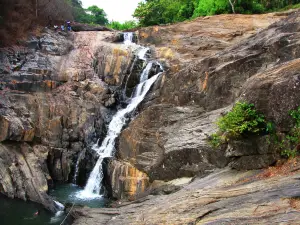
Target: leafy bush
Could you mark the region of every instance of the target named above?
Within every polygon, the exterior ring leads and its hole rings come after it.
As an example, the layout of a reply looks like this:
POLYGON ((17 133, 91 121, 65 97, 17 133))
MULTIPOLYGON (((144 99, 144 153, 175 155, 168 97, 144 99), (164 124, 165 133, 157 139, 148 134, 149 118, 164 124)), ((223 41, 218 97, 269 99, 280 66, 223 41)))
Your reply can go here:
POLYGON ((231 138, 237 138, 246 137, 249 135, 259 134, 263 134, 267 133, 271 135, 267 140, 269 144, 274 143, 280 151, 281 156, 288 158, 296 156, 300 147, 300 105, 296 110, 292 110, 288 113, 293 119, 295 124, 291 130, 287 133, 278 135, 274 124, 270 122, 266 122, 264 115, 258 113, 253 104, 251 104, 244 102, 237 102, 230 112, 229 112, 218 120, 217 123, 219 130, 218 132, 211 135, 208 139, 210 145, 215 148, 219 147, 221 144, 225 143, 226 139, 231 138))
POLYGON ((233 8, 232 8, 229 0, 148 0, 144 1, 141 1, 135 11, 133 16, 137 18, 141 26, 146 26, 170 23, 172 23, 186 20, 200 16, 212 15, 226 13, 233 13, 233 9, 236 13, 247 14, 262 13, 271 11, 275 11, 284 7, 292 8, 296 8, 300 6, 292 5, 299 3, 299 0, 270 0, 266 1, 258 0, 231 0, 231 3, 233 3, 233 8))
POLYGON ((266 124, 265 117, 261 114, 257 112, 253 104, 249 104, 245 102, 237 102, 231 111, 224 116, 219 119, 217 123, 219 128, 223 133, 227 133, 231 136, 235 136, 235 137, 243 135, 252 134, 258 134, 262 133, 266 131, 266 124))
POLYGON ((219 147, 219 146, 225 142, 225 140, 224 136, 220 135, 216 133, 212 134, 209 138, 209 141, 208 141, 211 146, 215 148, 219 147))
POLYGON ((244 102, 237 102, 232 109, 232 110, 218 120, 217 123, 219 130, 218 132, 211 135, 208 140, 209 144, 214 148, 218 147, 225 142, 227 138, 236 138, 249 135, 258 134, 269 132, 274 129, 274 125, 271 123, 266 123, 265 117, 261 114, 257 112, 253 104, 251 104, 244 102))

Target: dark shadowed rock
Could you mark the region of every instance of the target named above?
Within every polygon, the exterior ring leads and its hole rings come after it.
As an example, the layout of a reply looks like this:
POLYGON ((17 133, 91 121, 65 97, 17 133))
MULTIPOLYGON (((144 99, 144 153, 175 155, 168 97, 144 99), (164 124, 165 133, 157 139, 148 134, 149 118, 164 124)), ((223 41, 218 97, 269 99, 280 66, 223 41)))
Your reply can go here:
POLYGON ((72 31, 78 32, 81 31, 113 31, 113 30, 109 28, 104 26, 92 25, 76 23, 75 23, 73 24, 72 25, 72 31))

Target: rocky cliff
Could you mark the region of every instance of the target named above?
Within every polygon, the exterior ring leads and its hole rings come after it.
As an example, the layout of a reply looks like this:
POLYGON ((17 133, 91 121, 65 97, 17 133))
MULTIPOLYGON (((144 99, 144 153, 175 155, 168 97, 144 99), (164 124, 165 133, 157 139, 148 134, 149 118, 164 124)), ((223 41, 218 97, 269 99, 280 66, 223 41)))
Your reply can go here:
POLYGON ((87 151, 106 131, 106 125, 115 111, 116 102, 120 100, 117 89, 122 86, 124 79, 129 73, 136 51, 135 47, 130 48, 118 43, 118 35, 114 32, 91 32, 69 33, 55 32, 46 29, 40 36, 31 38, 22 46, 8 48, 1 50, 0 126, 0 192, 10 197, 15 197, 44 204, 49 210, 54 210, 55 206, 47 196, 47 192, 54 182, 67 182, 72 180, 77 159, 81 155, 80 169, 78 179, 79 184, 84 185, 95 160, 91 151, 87 151))
MULTIPOLYGON (((165 71, 154 85, 150 93, 138 108, 133 119, 123 131, 118 139, 116 160, 106 160, 104 182, 112 197, 134 200, 148 194, 170 194, 179 190, 185 182, 171 180, 183 177, 209 177, 191 184, 177 194, 147 202, 142 215, 146 222, 154 215, 146 210, 150 205, 170 201, 170 205, 163 212, 167 213, 184 199, 185 206, 190 208, 188 219, 176 217, 176 211, 165 218, 161 216, 152 224, 172 222, 168 224, 199 223, 210 211, 206 211, 205 200, 210 193, 197 195, 203 202, 203 213, 196 212, 198 205, 193 201, 187 202, 195 193, 200 193, 209 179, 218 180, 225 185, 226 177, 235 184, 235 176, 248 178, 248 173, 218 170, 227 167, 240 170, 259 169, 273 165, 280 157, 277 151, 267 140, 267 135, 246 140, 228 142, 217 150, 208 145, 207 139, 216 129, 215 121, 231 109, 236 100, 245 100, 255 104, 258 110, 266 115, 267 119, 274 122, 280 133, 290 129, 292 124, 287 116, 289 111, 299 105, 298 80, 299 58, 299 11, 276 14, 256 15, 224 15, 202 18, 174 25, 143 28, 136 32, 138 42, 150 48, 152 58, 162 62, 165 71), (191 187, 194 192, 184 192, 191 187)), ((8 196, 41 203, 51 210, 55 210, 55 205, 47 195, 48 189, 56 182, 68 182, 72 180, 77 159, 81 158, 77 183, 83 186, 95 162, 95 157, 89 149, 98 139, 102 140, 106 132, 106 126, 117 109, 127 101, 137 83, 139 71, 145 66, 135 57, 138 52, 139 45, 126 46, 122 44, 123 35, 113 31, 92 32, 88 31, 69 34, 44 30, 41 35, 28 40, 23 47, 8 48, 1 51, 0 80, 0 192, 8 196)), ((130 206, 119 212, 102 211, 117 216, 120 224, 141 224, 140 215, 130 218, 123 216, 134 209, 130 206)), ((276 182, 282 182, 282 190, 291 190, 296 177, 267 181, 275 187, 276 182), (292 186, 283 186, 284 181, 292 186)), ((92 223, 98 217, 93 215, 90 219, 79 220, 78 224, 92 223)), ((216 189, 219 183, 213 181, 210 186, 219 193, 227 188, 216 189)), ((222 204, 212 208, 212 212, 220 208, 231 210, 222 204)), ((266 188, 257 197, 264 195, 270 189, 266 188)), ((254 183, 257 189, 265 183, 254 183)), ((231 186, 234 193, 239 194, 235 186, 231 186)), ((220 197, 211 198, 213 204, 220 197)), ((254 197, 242 192, 247 196, 246 200, 254 197)), ((182 214, 188 210, 183 207, 182 214)), ((153 210, 161 211, 159 207, 153 210)))
POLYGON ((274 163, 278 157, 277 153, 269 146, 255 143, 265 143, 265 137, 248 140, 248 144, 231 143, 226 152, 226 147, 217 151, 207 144, 207 138, 216 130, 215 121, 222 115, 229 110, 234 102, 242 99, 254 103, 266 115, 268 120, 274 121, 280 130, 289 130, 288 111, 298 106, 297 97, 296 67, 299 54, 297 13, 292 13, 289 18, 275 23, 266 29, 261 29, 285 15, 276 16, 272 14, 260 16, 225 15, 213 17, 200 18, 192 22, 183 23, 175 26, 145 28, 140 31, 141 41, 157 44, 156 49, 157 57, 165 61, 169 68, 155 88, 154 93, 148 98, 149 102, 141 106, 141 112, 122 133, 119 142, 119 152, 120 158, 130 161, 134 166, 148 174, 151 180, 169 180, 185 176, 190 176, 209 173, 215 168, 221 168, 228 165, 237 169, 257 169, 265 167, 274 163), (161 48, 167 48, 168 55, 160 54, 161 48), (166 42, 167 38, 177 41, 166 42), (165 40, 167 47, 161 47, 165 40), (200 53, 192 53, 189 48, 200 53), (209 46, 203 49, 199 45, 209 46), (285 71, 283 77, 280 69, 285 71), (182 52, 186 47, 188 52, 182 52), (237 21, 244 21, 240 25, 237 21))
MULTIPOLYGON (((264 113, 268 121, 273 121, 279 133, 291 130, 292 124, 288 116, 289 111, 299 106, 298 78, 300 49, 299 41, 300 17, 299 10, 289 13, 254 16, 228 15, 200 18, 194 21, 169 26, 144 28, 139 31, 140 42, 151 47, 157 58, 165 62, 166 71, 147 98, 147 102, 140 106, 138 115, 121 134, 118 147, 118 159, 127 163, 148 175, 152 187, 147 190, 151 195, 119 209, 80 209, 74 211, 75 224, 92 224, 96 221, 102 224, 257 224, 273 223, 278 224, 283 222, 296 224, 299 218, 298 197, 299 184, 297 182, 299 172, 297 160, 283 167, 285 172, 279 176, 272 177, 280 171, 276 169, 241 172, 221 168, 225 167, 240 170, 262 169, 275 164, 280 158, 280 154, 268 140, 268 135, 237 141, 231 141, 215 150, 207 144, 208 137, 216 130, 215 121, 231 109, 233 104, 240 99, 254 103, 258 110, 264 113), (164 182, 187 176, 199 177, 188 185, 164 182), (162 194, 166 196, 153 197, 157 194, 162 194)), ((119 184, 125 183, 124 173, 113 170, 115 174, 119 174, 119 184)), ((115 163, 114 168, 124 168, 115 163)), ((121 185, 113 185, 118 191, 121 185)), ((135 197, 141 197, 138 192, 135 197)))

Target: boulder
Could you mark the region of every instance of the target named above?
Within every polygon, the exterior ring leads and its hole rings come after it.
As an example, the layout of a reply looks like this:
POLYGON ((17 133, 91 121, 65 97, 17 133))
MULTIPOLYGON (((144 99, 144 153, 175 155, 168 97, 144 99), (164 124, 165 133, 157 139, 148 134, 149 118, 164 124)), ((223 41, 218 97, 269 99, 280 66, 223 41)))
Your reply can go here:
POLYGON ((111 182, 110 184, 112 191, 112 197, 119 199, 128 199, 132 201, 137 198, 146 191, 149 186, 149 177, 144 173, 140 171, 133 166, 129 163, 115 160, 112 160, 108 165, 107 173, 109 177, 107 180, 111 182))

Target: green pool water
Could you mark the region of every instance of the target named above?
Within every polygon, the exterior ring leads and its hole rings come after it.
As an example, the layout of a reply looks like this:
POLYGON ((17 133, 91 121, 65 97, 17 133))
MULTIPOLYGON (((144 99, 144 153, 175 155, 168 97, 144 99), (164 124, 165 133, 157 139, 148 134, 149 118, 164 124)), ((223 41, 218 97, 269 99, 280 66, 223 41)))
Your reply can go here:
POLYGON ((48 211, 43 209, 43 207, 37 204, 16 199, 10 199, 4 196, 0 195, 0 224, 3 225, 45 225, 50 224, 55 225, 59 225, 63 219, 63 214, 58 215, 56 216, 48 211), (34 213, 38 211, 39 209, 39 215, 35 217, 34 213))
MULTIPOLYGON (((67 213, 61 212, 55 214, 51 213, 44 209, 41 205, 30 202, 25 202, 21 200, 15 199, 10 199, 0 194, 0 225, 49 225, 47 224, 56 225, 60 225, 67 213), (33 215, 39 210, 39 215, 37 216, 33 215)), ((79 205, 83 205, 95 208, 101 208, 105 206, 109 203, 108 199, 100 196, 94 196, 86 198, 81 194, 83 190, 79 187, 75 185, 71 184, 65 184, 61 185, 57 185, 54 189, 50 190, 49 195, 53 196, 53 199, 63 204, 69 203, 79 205)))
POLYGON ((76 185, 72 184, 62 184, 60 185, 56 185, 56 187, 55 188, 51 190, 49 194, 54 198, 54 200, 58 201, 63 204, 69 203, 73 204, 74 203, 77 205, 81 205, 88 206, 92 208, 100 208, 104 207, 109 203, 109 199, 99 196, 95 195, 86 197, 84 196, 86 195, 82 194, 83 190, 82 188, 76 185))

